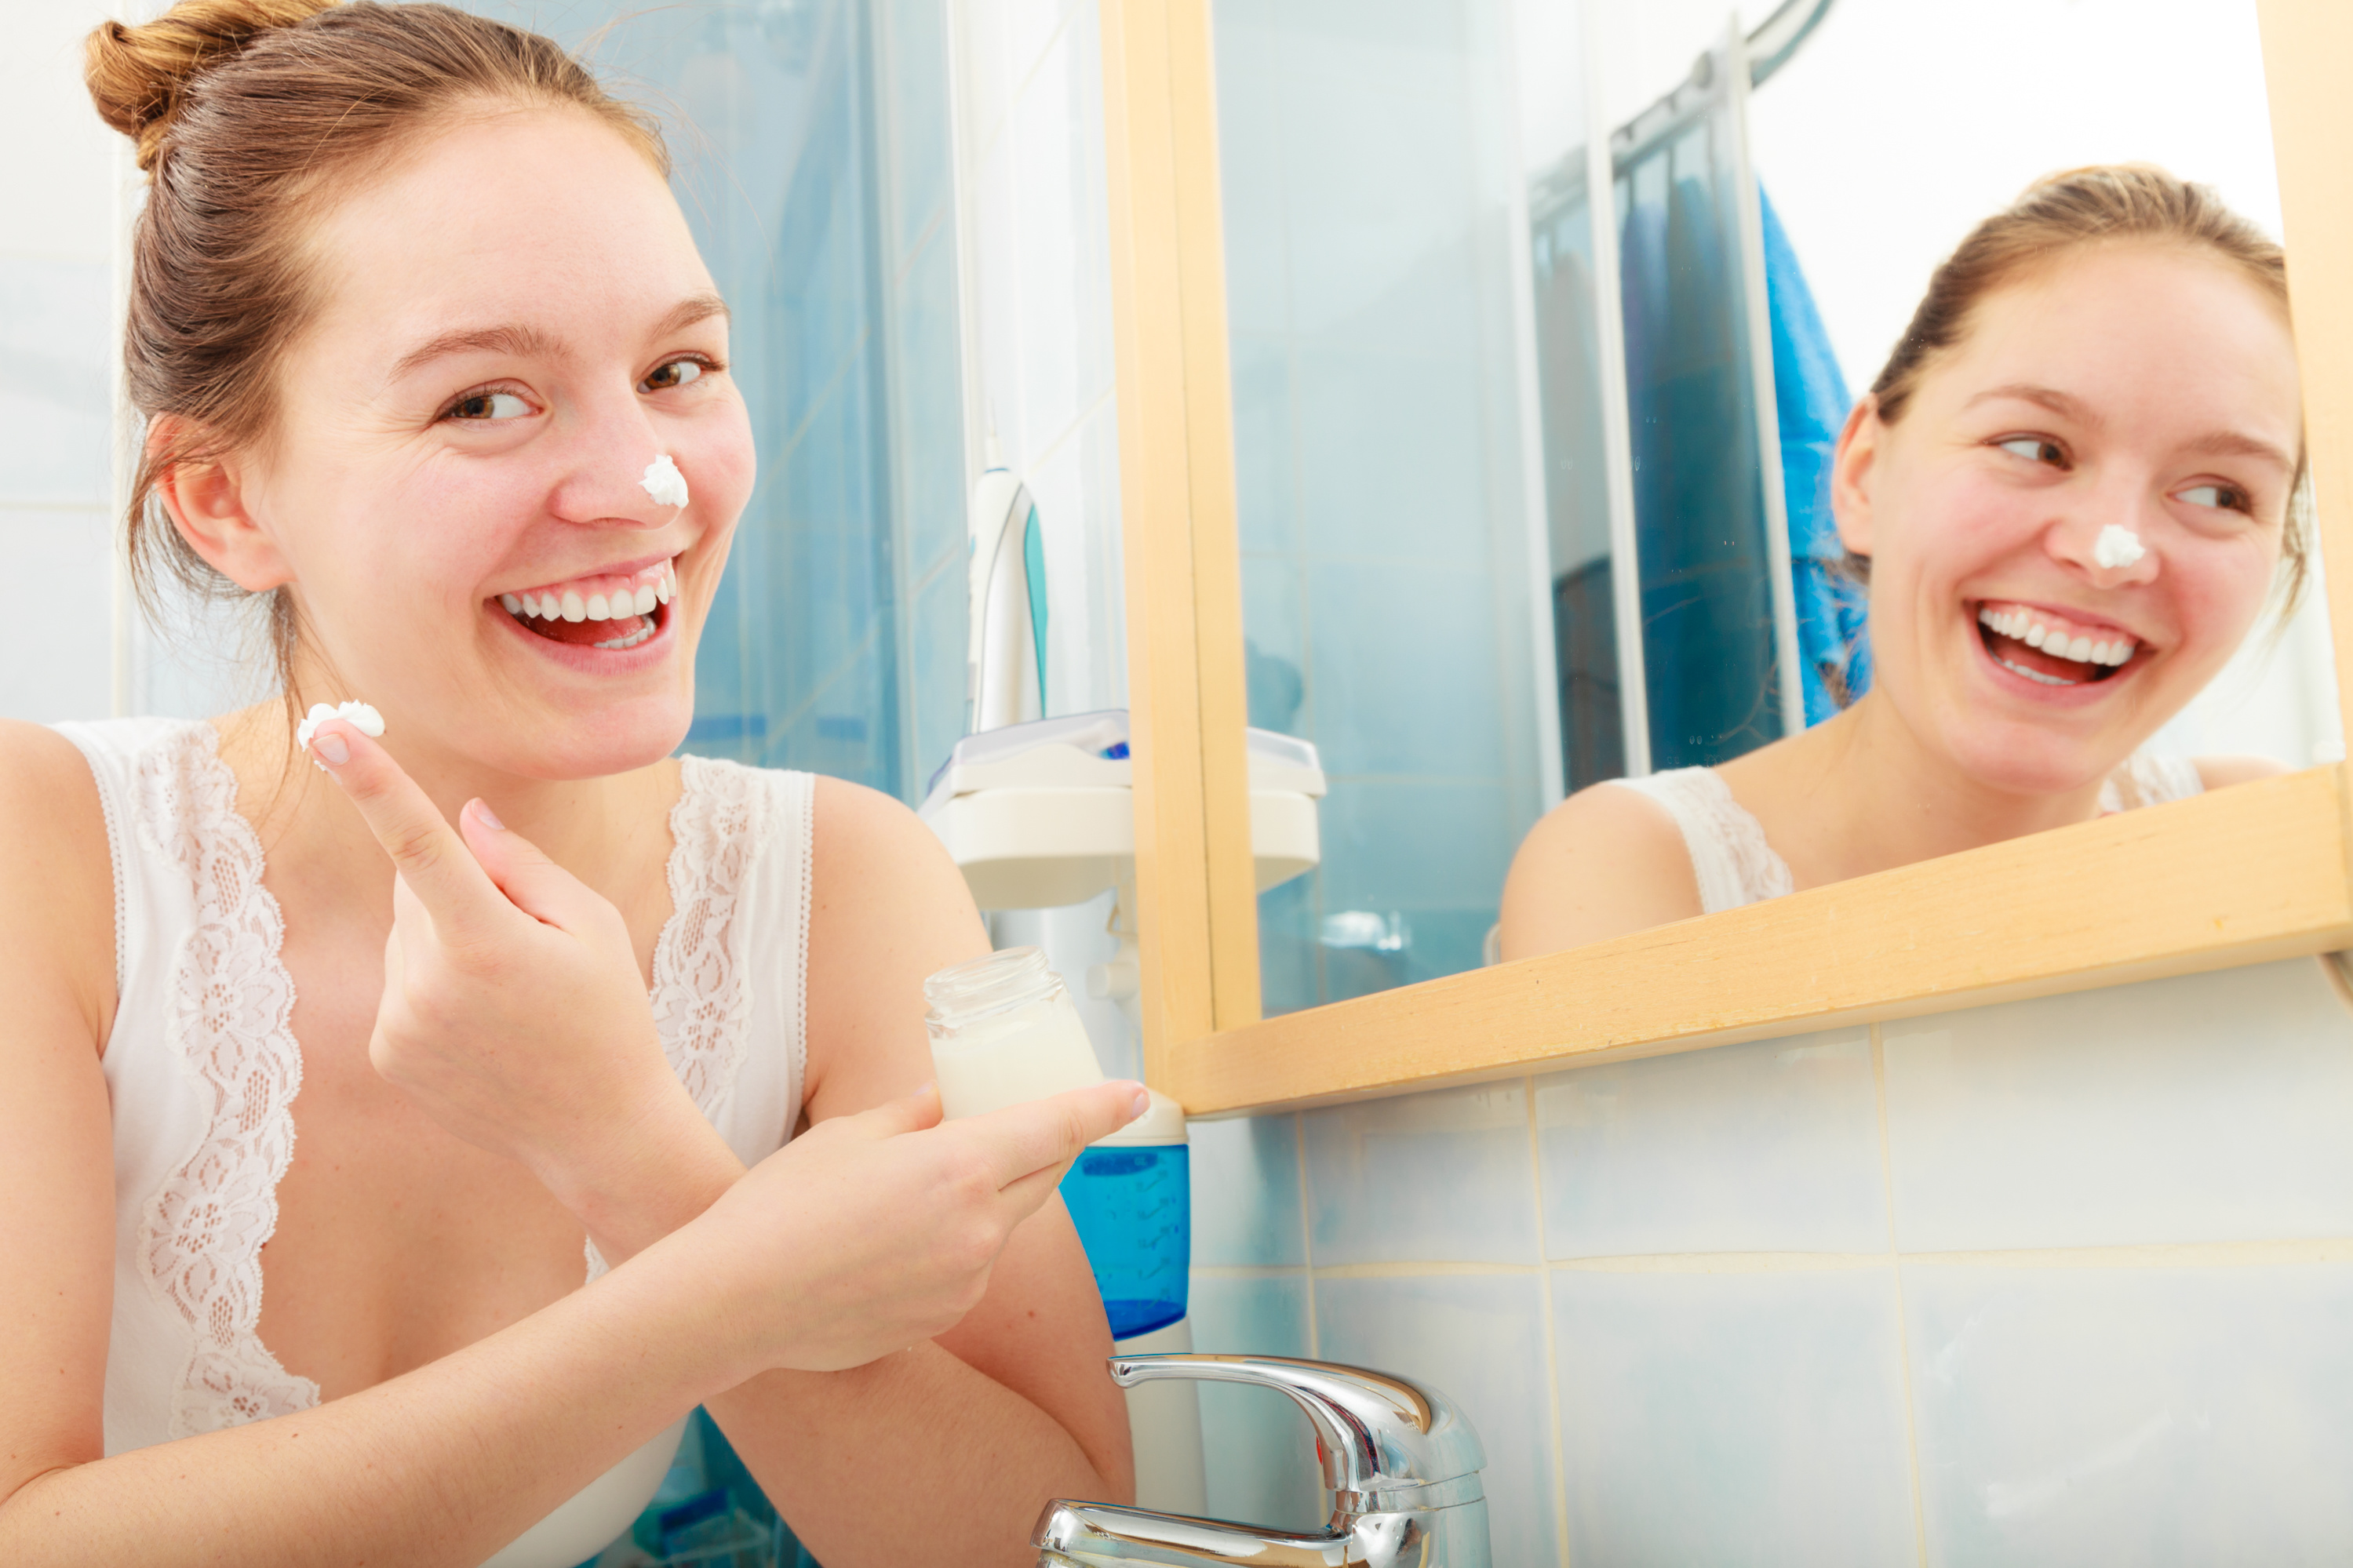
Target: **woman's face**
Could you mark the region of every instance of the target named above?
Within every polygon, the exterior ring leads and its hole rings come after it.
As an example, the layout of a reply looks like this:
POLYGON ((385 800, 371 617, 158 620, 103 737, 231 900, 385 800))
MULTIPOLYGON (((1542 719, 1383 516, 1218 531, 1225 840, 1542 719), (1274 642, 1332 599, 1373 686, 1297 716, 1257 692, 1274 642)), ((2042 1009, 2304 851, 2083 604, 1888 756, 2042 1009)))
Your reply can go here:
POLYGON ((695 645, 755 471, 747 416, 728 365, 727 315, 662 177, 619 134, 579 110, 494 112, 461 124, 332 210, 311 239, 323 309, 283 365, 278 432, 242 476, 247 509, 299 602, 314 699, 369 700, 386 714, 389 742, 418 761, 428 751, 527 777, 577 780, 645 764, 670 753, 691 722, 695 645), (660 456, 670 458, 689 491, 684 506, 649 493, 642 479, 660 456))
POLYGON ((2019 794, 2079 789, 2105 776, 2208 682, 2250 630, 2275 578, 2300 437, 2300 397, 2292 339, 2280 310, 2232 266, 2179 247, 2123 244, 2082 248, 1983 299, 1959 343, 1930 364, 1895 426, 1860 409, 1841 439, 1833 499, 1847 547, 1872 559, 1870 632, 1876 683, 1915 734, 1976 780, 2019 794))

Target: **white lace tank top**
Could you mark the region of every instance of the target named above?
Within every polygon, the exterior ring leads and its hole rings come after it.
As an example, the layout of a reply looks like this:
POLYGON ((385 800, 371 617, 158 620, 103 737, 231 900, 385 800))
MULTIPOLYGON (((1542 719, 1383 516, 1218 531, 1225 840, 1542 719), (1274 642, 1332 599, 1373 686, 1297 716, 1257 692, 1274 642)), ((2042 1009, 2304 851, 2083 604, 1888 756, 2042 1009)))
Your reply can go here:
MULTIPOLYGON (((1758 820, 1736 802, 1721 775, 1710 767, 1694 767, 1608 782, 1645 795, 1664 808, 1681 833, 1695 875, 1704 914, 1789 894, 1794 887, 1788 865, 1767 843, 1758 820)), ((2202 779, 2189 760, 2137 752, 2120 773, 2104 784, 2099 802, 2103 814, 2158 804, 2203 793, 2202 779)))
MULTIPOLYGON (((290 1163, 303 1057, 289 1026, 295 989, 280 957, 281 911, 263 882, 262 846, 236 806, 236 783, 208 723, 148 719, 58 725, 88 758, 98 784, 113 862, 119 1009, 101 1059, 111 1106, 116 1204, 114 1292, 104 1399, 105 1451, 114 1453, 316 1406, 318 1385, 280 1364, 258 1336, 263 1283, 261 1248, 277 1224, 276 1186, 290 1163)), ((674 910, 657 939, 652 1001, 665 1054, 697 1104, 747 1165, 780 1148, 799 1117, 805 1069, 804 1005, 812 813, 811 776, 686 758, 667 872, 674 910)), ((651 1499, 676 1451, 683 1423, 647 1445, 489 1560, 497 1568, 574 1568, 623 1532, 651 1499)))

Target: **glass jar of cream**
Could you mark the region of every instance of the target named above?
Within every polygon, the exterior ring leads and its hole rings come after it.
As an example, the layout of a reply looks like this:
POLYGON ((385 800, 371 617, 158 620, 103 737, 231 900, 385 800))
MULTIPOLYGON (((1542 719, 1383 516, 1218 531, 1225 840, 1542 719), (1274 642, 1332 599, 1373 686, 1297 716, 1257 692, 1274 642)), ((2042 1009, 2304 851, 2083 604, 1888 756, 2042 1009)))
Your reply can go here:
POLYGON ((923 982, 928 1008, 925 1020, 944 1117, 970 1116, 1103 1081, 1096 1057, 1069 992, 1036 947, 1016 947, 941 970, 923 982))

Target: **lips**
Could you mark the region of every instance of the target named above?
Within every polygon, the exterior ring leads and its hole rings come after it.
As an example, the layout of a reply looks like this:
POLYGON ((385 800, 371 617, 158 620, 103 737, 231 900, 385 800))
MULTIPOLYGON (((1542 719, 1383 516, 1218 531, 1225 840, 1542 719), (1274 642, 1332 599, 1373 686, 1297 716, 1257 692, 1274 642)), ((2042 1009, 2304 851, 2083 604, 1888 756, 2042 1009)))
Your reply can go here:
POLYGON ((2029 681, 2044 687, 2078 687, 2108 681, 2134 660, 2143 646, 2137 637, 2112 625, 2069 617, 2044 607, 2007 601, 1984 601, 1978 605, 1977 618, 1981 640, 1996 664, 2029 681))

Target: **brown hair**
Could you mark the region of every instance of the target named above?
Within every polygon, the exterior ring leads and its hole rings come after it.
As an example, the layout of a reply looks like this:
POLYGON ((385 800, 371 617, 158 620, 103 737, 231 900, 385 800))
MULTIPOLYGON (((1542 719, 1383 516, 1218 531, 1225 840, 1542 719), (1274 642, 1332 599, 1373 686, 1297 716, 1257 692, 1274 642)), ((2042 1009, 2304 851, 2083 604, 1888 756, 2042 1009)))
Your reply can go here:
MULTIPOLYGON (((2030 186, 2009 208, 1980 222, 1936 270, 1906 331, 1870 389, 1881 421, 1892 425, 1900 419, 1928 365, 1967 336, 1972 314, 1985 299, 2033 268, 2046 266, 2070 248, 2111 241, 2166 244, 2210 254, 2235 267, 2286 315, 2289 300, 2284 251, 2252 224, 2229 209, 2212 190, 2145 163, 2084 167, 2046 176, 2030 186)), ((2304 496, 2306 460, 2302 449, 2283 532, 2286 605, 2294 605, 2307 574, 2308 533, 2304 496)))
MULTIPOLYGON (((170 436, 142 450, 126 520, 128 561, 142 605, 153 614, 165 577, 212 601, 245 595, 195 552, 164 514, 155 486, 176 465, 206 461, 267 439, 275 423, 277 368, 321 302, 302 241, 332 201, 388 168, 416 141, 470 110, 570 106, 602 119, 667 174, 668 156, 652 119, 607 93, 586 67, 547 38, 439 5, 328 0, 183 0, 146 25, 106 22, 88 36, 84 77, 100 118, 133 141, 151 185, 133 231, 125 361, 128 398, 143 417, 178 416, 170 436)), ((282 588, 268 595, 268 640, 290 702, 299 629, 290 597, 282 588)))

